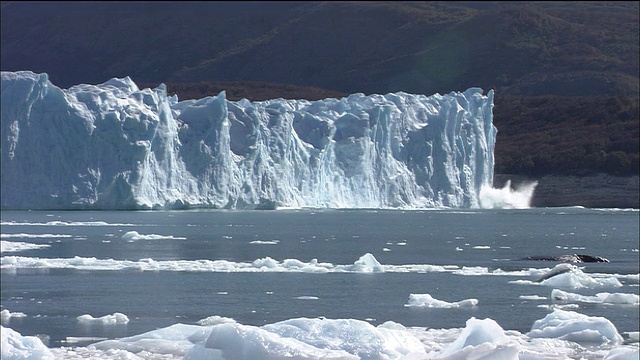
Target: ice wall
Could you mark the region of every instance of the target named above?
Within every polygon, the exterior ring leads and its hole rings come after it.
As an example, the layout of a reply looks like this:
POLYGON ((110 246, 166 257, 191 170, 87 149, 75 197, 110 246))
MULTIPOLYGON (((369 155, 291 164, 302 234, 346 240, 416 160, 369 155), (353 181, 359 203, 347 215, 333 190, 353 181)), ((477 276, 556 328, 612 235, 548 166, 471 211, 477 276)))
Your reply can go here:
POLYGON ((139 89, 130 78, 115 78, 99 85, 79 85, 62 90, 49 82, 47 74, 23 72, 2 72, 1 143, 2 209, 148 209, 202 207, 219 208, 293 207, 350 208, 384 208, 479 207, 479 193, 482 186, 492 186, 496 129, 492 124, 493 90, 484 95, 479 87, 443 95, 424 96, 400 92, 381 95, 353 94, 345 98, 314 101, 279 99, 259 102, 226 100, 224 92, 198 100, 179 101, 176 97, 168 97, 164 85, 151 89, 139 89))

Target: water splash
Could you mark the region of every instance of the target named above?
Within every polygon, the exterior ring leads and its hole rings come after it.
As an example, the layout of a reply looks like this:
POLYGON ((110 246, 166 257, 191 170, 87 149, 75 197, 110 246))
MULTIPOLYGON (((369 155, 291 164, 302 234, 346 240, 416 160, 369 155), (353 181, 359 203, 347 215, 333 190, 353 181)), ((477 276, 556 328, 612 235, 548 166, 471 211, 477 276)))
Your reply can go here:
POLYGON ((481 208, 490 209, 494 209, 498 208, 503 209, 525 209, 531 207, 531 203, 535 189, 538 184, 537 181, 522 183, 517 187, 511 188, 511 180, 507 180, 505 184, 502 188, 493 188, 486 186, 481 189, 479 195, 479 200, 481 208))

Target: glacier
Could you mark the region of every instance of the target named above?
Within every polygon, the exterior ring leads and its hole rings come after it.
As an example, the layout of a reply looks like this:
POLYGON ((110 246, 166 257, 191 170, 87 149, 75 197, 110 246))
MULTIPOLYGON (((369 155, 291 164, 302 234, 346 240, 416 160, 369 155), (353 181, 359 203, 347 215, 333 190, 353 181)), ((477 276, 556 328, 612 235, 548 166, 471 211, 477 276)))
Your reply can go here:
POLYGON ((117 210, 210 208, 245 209, 286 207, 297 208, 480 208, 480 189, 493 188, 494 148, 497 130, 493 124, 493 89, 485 94, 481 88, 428 96, 400 92, 383 95, 355 93, 340 99, 329 98, 315 101, 278 99, 263 101, 228 101, 224 92, 197 100, 178 100, 177 96, 168 96, 164 83, 153 89, 140 89, 130 77, 113 78, 99 85, 81 84, 63 90, 51 83, 47 74, 28 71, 1 72, 1 209, 117 210))

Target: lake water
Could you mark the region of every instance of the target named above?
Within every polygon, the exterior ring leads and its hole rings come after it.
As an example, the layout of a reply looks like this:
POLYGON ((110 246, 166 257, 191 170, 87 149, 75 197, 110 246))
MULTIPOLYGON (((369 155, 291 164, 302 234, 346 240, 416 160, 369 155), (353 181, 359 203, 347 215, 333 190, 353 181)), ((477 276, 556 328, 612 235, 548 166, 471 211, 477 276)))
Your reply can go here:
POLYGON ((639 211, 571 208, 540 208, 514 210, 341 210, 287 209, 272 211, 233 211, 229 210, 105 212, 63 211, 2 211, 2 248, 1 308, 22 316, 3 317, 3 325, 25 336, 39 335, 52 349, 69 343, 69 339, 86 339, 77 343, 83 347, 95 340, 124 338, 177 324, 197 324, 199 320, 215 315, 233 319, 242 324, 260 326, 294 318, 360 319, 376 325, 389 321, 425 329, 464 328, 468 318, 493 319, 504 329, 528 333, 533 323, 561 305, 570 305, 572 311, 608 319, 629 343, 640 326, 638 304, 605 304, 594 302, 559 302, 550 296, 555 287, 535 283, 537 277, 560 262, 524 260, 530 256, 555 256, 567 254, 587 254, 605 257, 610 262, 577 264, 582 272, 598 279, 616 278, 622 286, 601 285, 561 289, 585 297, 605 292, 639 295, 639 211), (478 305, 455 308, 407 306, 411 294, 429 294, 435 299, 451 303, 476 298, 478 305), (77 317, 88 314, 96 318, 118 313, 127 315, 128 323, 80 322, 77 317))

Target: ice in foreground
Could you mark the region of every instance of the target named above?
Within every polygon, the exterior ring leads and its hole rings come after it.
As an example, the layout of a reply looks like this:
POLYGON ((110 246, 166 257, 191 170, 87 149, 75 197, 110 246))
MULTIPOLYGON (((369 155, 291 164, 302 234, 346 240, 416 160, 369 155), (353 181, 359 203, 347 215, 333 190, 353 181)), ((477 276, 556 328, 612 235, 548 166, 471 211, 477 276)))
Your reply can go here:
POLYGON ((201 325, 176 324, 131 337, 100 341, 86 347, 47 348, 38 338, 21 335, 10 328, 2 327, 2 359, 70 359, 75 358, 126 359, 146 359, 150 358, 202 360, 207 359, 225 360, 305 359, 449 359, 558 359, 579 358, 602 359, 638 359, 638 343, 625 345, 613 325, 606 319, 586 316, 575 312, 557 310, 542 319, 537 320, 528 334, 504 330, 494 320, 470 318, 463 329, 440 329, 408 328, 392 320, 376 326, 364 321, 353 319, 297 318, 258 327, 240 324, 228 318, 213 316, 203 320, 201 325), (597 348, 593 347, 594 342, 609 344, 597 348))
POLYGON ((345 98, 314 101, 281 99, 258 102, 226 100, 225 93, 197 100, 178 101, 177 97, 167 97, 165 85, 142 90, 129 78, 115 78, 98 85, 78 85, 62 90, 49 81, 47 74, 21 72, 2 72, 2 140, 1 147, 2 209, 142 209, 203 207, 218 208, 326 207, 333 208, 384 208, 481 207, 480 190, 492 187, 496 130, 493 124, 493 90, 484 94, 479 87, 443 95, 414 95, 401 92, 378 95, 352 94, 345 98))

